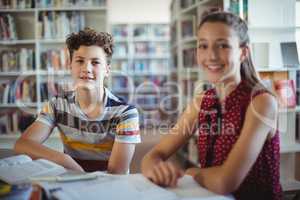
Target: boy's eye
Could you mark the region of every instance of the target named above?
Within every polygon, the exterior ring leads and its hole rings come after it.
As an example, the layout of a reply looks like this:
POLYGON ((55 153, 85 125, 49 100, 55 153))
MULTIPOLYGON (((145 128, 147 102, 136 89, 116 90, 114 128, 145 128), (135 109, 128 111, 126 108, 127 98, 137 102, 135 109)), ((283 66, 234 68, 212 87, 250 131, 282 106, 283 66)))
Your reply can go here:
POLYGON ((95 65, 99 65, 101 63, 98 61, 93 61, 92 64, 95 65))
POLYGON ((222 44, 218 44, 218 48, 222 48, 223 49, 231 47, 229 45, 225 43, 220 43, 222 44))
POLYGON ((200 49, 207 49, 207 45, 205 44, 199 44, 198 47, 200 49))

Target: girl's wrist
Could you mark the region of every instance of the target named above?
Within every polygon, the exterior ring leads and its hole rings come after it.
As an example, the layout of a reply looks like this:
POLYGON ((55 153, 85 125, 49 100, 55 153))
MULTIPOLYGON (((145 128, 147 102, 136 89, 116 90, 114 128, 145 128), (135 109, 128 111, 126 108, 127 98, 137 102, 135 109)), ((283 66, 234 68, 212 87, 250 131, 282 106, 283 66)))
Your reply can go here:
POLYGON ((193 177, 194 177, 199 173, 200 169, 201 168, 197 168, 193 167, 195 168, 188 168, 185 172, 185 174, 189 175, 193 177))

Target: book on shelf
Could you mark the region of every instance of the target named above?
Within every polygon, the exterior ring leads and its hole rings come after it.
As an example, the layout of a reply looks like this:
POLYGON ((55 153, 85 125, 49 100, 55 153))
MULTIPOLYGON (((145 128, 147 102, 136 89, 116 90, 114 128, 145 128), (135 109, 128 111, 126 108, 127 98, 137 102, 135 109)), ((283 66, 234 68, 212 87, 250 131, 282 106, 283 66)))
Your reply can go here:
POLYGON ((168 73, 169 60, 167 59, 161 59, 159 60, 150 60, 149 63, 149 71, 150 75, 151 73, 160 74, 164 74, 168 73))
POLYGON ((195 84, 195 80, 187 79, 183 79, 182 81, 183 89, 182 87, 183 93, 185 96, 189 96, 189 97, 193 96, 194 92, 195 84))
POLYGON ((248 21, 248 0, 230 0, 229 5, 229 11, 239 16, 246 21, 248 21))
POLYGON ((170 30, 169 26, 167 26, 163 24, 153 24, 151 27, 151 31, 154 38, 168 38, 170 33, 170 30))
POLYGON ((119 57, 124 57, 128 56, 128 47, 127 43, 115 43, 114 54, 114 56, 119 57))
POLYGON ((34 89, 36 85, 35 81, 31 81, 26 79, 22 80, 6 80, 0 83, 0 103, 5 104, 13 104, 21 102, 25 103, 36 102, 36 93, 34 89))
POLYGON ((180 0, 180 8, 183 9, 187 8, 193 5, 194 5, 196 0, 180 0))
POLYGON ((230 3, 229 7, 229 11, 239 16, 240 16, 240 8, 241 10, 240 5, 240 0, 230 0, 229 5, 230 3))
POLYGON ((280 42, 281 52, 283 64, 286 67, 299 67, 299 59, 297 50, 297 46, 296 42, 280 42))
POLYGON ((170 32, 171 38, 171 44, 175 45, 177 42, 177 30, 176 23, 172 23, 171 26, 171 34, 170 32))
POLYGON ((287 80, 289 79, 289 75, 287 71, 273 71, 271 72, 259 72, 259 75, 261 79, 269 79, 273 81, 280 80, 287 80))
POLYGON ((300 142, 300 114, 298 111, 296 114, 296 124, 295 122, 296 126, 296 132, 295 130, 296 135, 295 135, 297 143, 298 142, 300 142))
POLYGON ((49 49, 46 51, 42 51, 40 54, 41 66, 40 64, 42 70, 47 70, 52 71, 52 70, 56 71, 60 71, 61 70, 65 71, 69 70, 67 63, 68 55, 68 53, 66 49, 64 48, 60 48, 62 49, 49 49))
POLYGON ((124 89, 128 88, 129 84, 128 86, 128 77, 124 76, 113 76, 112 79, 112 87, 111 87, 113 92, 116 91, 124 91, 124 89))
POLYGON ((115 39, 127 39, 128 35, 128 26, 126 25, 113 25, 112 30, 112 35, 113 35, 115 39))
POLYGON ((35 69, 35 62, 34 58, 35 54, 34 50, 29 48, 19 48, 21 49, 11 50, 4 50, 0 51, 0 72, 22 72, 31 71, 35 69))
POLYGON ((137 56, 141 56, 148 55, 149 51, 149 43, 147 42, 137 42, 135 43, 134 44, 134 54, 137 56))
POLYGON ((64 39, 66 35, 67 35, 73 32, 77 32, 82 29, 85 28, 85 23, 86 25, 85 19, 84 12, 80 11, 43 11, 44 12, 39 12, 38 23, 37 28, 38 26, 37 34, 38 32, 38 38, 47 39, 64 39))
POLYGON ((5 113, 0 114, 0 135, 10 135, 18 133, 25 131, 25 130, 28 126, 34 122, 35 118, 32 114, 26 112, 18 109, 19 110, 11 110, 5 113))
POLYGON ((167 57, 169 53, 169 43, 167 42, 149 42, 148 45, 148 54, 154 56, 163 56, 167 57))
POLYGON ((0 40, 4 41, 7 40, 17 40, 18 38, 17 34, 15 21, 14 17, 10 14, 0 14, 0 40))
POLYGON ((181 36, 183 39, 188 38, 194 37, 196 32, 196 25, 195 16, 186 16, 182 18, 180 23, 181 27, 181 34, 182 32, 181 36))
POLYGON ((20 9, 33 8, 35 3, 34 0, 1 0, 0 3, 0 9, 20 9))
POLYGON ((134 25, 133 30, 133 37, 136 38, 145 38, 149 37, 150 33, 149 35, 149 28, 148 28, 149 26, 141 24, 142 25, 134 25))
POLYGON ((297 105, 300 105, 300 71, 297 71, 296 74, 296 91, 297 101, 297 105))
POLYGON ((295 108, 296 104, 296 92, 295 87, 294 80, 276 80, 278 81, 274 81, 274 85, 275 91, 277 95, 279 101, 279 105, 282 107, 291 108, 295 108))
POLYGON ((252 50, 252 56, 254 64, 255 67, 260 68, 267 68, 269 65, 269 43, 262 42, 260 43, 253 43, 251 44, 252 50))
POLYGON ((148 72, 149 70, 149 64, 148 60, 142 60, 138 59, 140 60, 134 60, 132 66, 132 71, 137 72, 148 72))
POLYGON ((129 70, 129 66, 128 61, 120 60, 113 60, 112 65, 112 69, 116 71, 118 71, 125 72, 125 73, 129 70))
POLYGON ((196 67, 197 66, 196 55, 196 48, 194 47, 187 47, 185 48, 184 48, 182 53, 183 57, 183 67, 188 68, 196 67))

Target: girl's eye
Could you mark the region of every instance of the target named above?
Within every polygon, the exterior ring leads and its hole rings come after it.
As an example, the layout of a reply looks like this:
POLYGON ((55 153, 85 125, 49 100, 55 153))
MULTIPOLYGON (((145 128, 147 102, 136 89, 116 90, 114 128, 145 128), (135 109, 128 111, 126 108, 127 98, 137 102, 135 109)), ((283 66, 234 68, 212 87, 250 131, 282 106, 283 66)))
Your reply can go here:
POLYGON ((77 63, 81 64, 85 61, 82 60, 76 60, 77 63))

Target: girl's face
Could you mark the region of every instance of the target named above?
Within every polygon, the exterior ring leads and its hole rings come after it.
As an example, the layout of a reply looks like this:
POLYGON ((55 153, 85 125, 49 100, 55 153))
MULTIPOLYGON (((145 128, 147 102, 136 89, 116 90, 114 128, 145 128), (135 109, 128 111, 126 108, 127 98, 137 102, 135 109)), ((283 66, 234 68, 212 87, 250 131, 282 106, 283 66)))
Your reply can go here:
POLYGON ((203 70, 206 76, 205 76, 208 81, 212 83, 225 83, 240 80, 240 65, 245 56, 245 51, 240 47, 239 43, 239 39, 235 31, 227 25, 223 23, 217 22, 205 22, 202 26, 198 31, 197 57, 197 61, 199 65, 203 70))
POLYGON ((102 47, 96 46, 80 46, 79 50, 74 51, 71 63, 72 76, 75 83, 75 88, 80 88, 93 89, 103 87, 105 77, 108 76, 109 70, 109 65, 107 64, 107 60, 106 55, 102 47))

